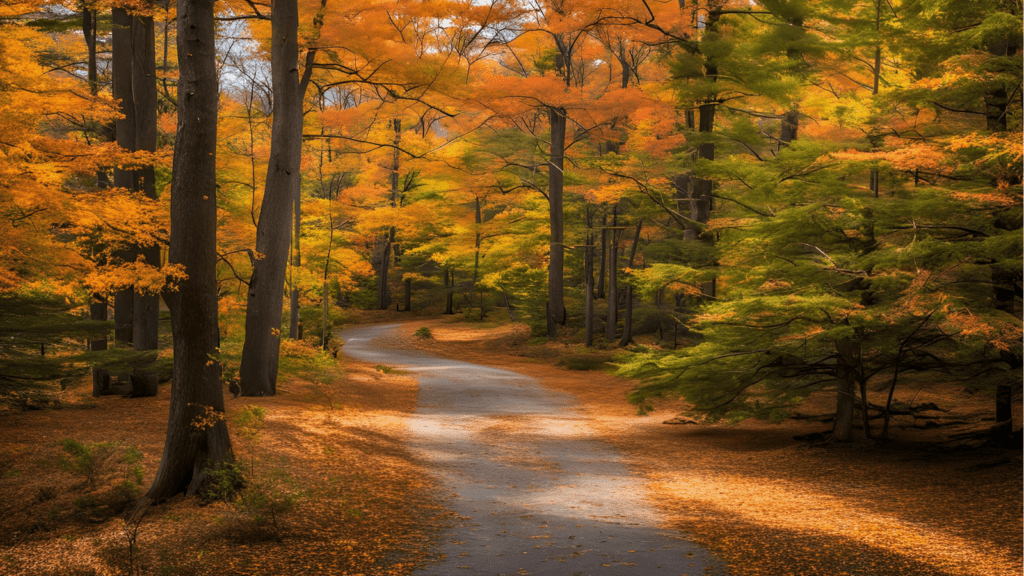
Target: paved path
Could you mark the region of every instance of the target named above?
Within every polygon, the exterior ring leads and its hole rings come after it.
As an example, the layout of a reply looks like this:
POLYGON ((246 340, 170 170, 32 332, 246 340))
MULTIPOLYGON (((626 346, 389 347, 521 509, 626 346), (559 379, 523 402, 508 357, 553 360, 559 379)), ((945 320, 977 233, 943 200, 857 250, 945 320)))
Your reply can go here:
POLYGON ((357 360, 406 369, 419 381, 418 409, 411 423, 413 446, 439 473, 450 496, 446 504, 459 518, 443 543, 444 560, 419 571, 419 575, 529 575, 574 576, 725 575, 723 563, 676 532, 659 529, 660 515, 643 497, 642 481, 630 472, 613 449, 596 439, 570 396, 545 390, 535 380, 512 372, 379 345, 373 340, 397 329, 398 325, 375 325, 343 330, 344 353, 357 360))

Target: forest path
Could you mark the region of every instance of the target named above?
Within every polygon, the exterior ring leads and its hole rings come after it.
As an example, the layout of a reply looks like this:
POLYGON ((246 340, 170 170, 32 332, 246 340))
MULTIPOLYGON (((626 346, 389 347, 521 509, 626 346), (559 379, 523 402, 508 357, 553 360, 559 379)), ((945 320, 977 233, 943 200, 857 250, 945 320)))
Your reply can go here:
POLYGON ((420 570, 421 575, 608 575, 725 575, 725 565, 708 551, 686 540, 681 534, 659 528, 663 523, 657 510, 645 499, 643 481, 625 466, 616 450, 599 441, 572 397, 542 388, 534 379, 513 372, 386 346, 380 338, 394 335, 399 324, 352 327, 342 332, 344 354, 354 359, 408 370, 419 382, 418 408, 410 425, 414 450, 437 471, 450 494, 446 505, 457 514, 456 521, 442 542, 443 561, 420 570))

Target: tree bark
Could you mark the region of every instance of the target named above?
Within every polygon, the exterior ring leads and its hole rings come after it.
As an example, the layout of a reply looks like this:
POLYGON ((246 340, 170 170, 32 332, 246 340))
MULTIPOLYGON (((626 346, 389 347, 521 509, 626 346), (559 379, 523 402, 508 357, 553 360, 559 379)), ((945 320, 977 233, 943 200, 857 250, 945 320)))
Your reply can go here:
POLYGON ((298 70, 298 13, 297 0, 278 0, 272 6, 271 69, 274 106, 270 156, 260 215, 257 227, 256 250, 260 256, 253 261, 253 270, 247 296, 246 331, 240 366, 240 383, 242 394, 248 396, 274 395, 276 388, 285 273, 287 268, 289 223, 299 193, 303 111, 301 87, 298 70))
MULTIPOLYGON (((293 217, 292 266, 295 271, 301 267, 301 187, 296 183, 294 194, 293 217)), ((289 339, 298 340, 302 338, 300 320, 299 290, 297 283, 293 281, 291 285, 289 305, 289 339)), ((301 141, 299 157, 301 163, 301 141)))
POLYGON ((167 433, 161 461, 153 484, 147 493, 147 499, 159 501, 180 493, 195 494, 208 482, 208 471, 211 467, 234 460, 224 416, 224 405, 219 362, 210 359, 216 354, 219 341, 216 275, 216 230, 217 218, 215 157, 217 140, 218 80, 216 64, 215 24, 213 0, 178 0, 178 52, 179 56, 178 123, 172 170, 170 262, 183 265, 188 276, 180 282, 178 291, 170 297, 174 350, 174 373, 167 433))
MULTIPOLYGON (((396 229, 393 225, 384 235, 382 252, 379 263, 378 282, 378 309, 383 310, 387 309, 390 305, 391 300, 388 283, 389 269, 396 229)), ((401 121, 398 117, 392 120, 393 138, 393 145, 392 166, 390 174, 390 184, 391 188, 390 205, 393 209, 398 206, 400 159, 398 147, 400 143, 401 131, 401 121)))
POLYGON ((840 442, 848 442, 852 440, 852 432, 853 416, 856 396, 857 370, 857 363, 860 353, 860 344, 849 338, 836 342, 837 360, 837 396, 835 418, 833 433, 833 439, 840 442))
POLYGON ((590 226, 591 220, 589 212, 588 215, 588 227, 586 239, 584 264, 585 282, 585 347, 593 347, 594 310, 593 312, 594 296, 594 239, 592 229, 590 226))
POLYGON ((548 275, 547 324, 547 339, 552 340, 557 339, 557 325, 565 325, 566 319, 563 295, 563 277, 564 255, 563 228, 563 179, 566 126, 566 110, 562 108, 548 108, 550 130, 550 147, 548 172, 549 176, 548 194, 549 198, 550 244, 548 275))
POLYGON ((608 343, 614 343, 616 339, 617 323, 617 308, 618 304, 617 283, 617 255, 619 236, 617 228, 617 205, 613 209, 612 227, 608 259, 609 281, 608 285, 605 336, 608 343))
MULTIPOLYGON (((115 7, 112 11, 112 34, 111 39, 112 61, 112 97, 120 102, 120 111, 123 116, 115 121, 115 133, 118 146, 127 150, 133 150, 135 143, 135 108, 133 98, 132 73, 132 18, 123 7, 115 7)), ((133 324, 134 290, 130 287, 114 292, 114 305, 115 343, 125 347, 130 347, 133 339, 133 324)), ((133 180, 130 172, 122 168, 115 167, 113 185, 118 188, 133 189, 133 180)), ((115 256, 126 262, 135 261, 135 251, 131 249, 119 250, 115 256)))
POLYGON ((445 298, 445 309, 444 314, 453 314, 453 304, 454 300, 453 296, 454 284, 454 274, 451 270, 446 268, 445 271, 445 287, 446 291, 445 298))
POLYGON ((596 298, 602 299, 605 298, 605 287, 606 265, 608 250, 607 214, 602 214, 601 242, 601 255, 596 294, 596 298))
MULTIPOLYGON (((633 300, 633 286, 631 283, 626 285, 625 298, 625 308, 623 322, 623 333, 618 346, 627 346, 632 339, 632 322, 633 300)), ((627 267, 632 267, 638 247, 642 226, 642 220, 637 225, 635 236, 633 240, 627 267)))
MULTIPOLYGON (((92 372, 93 385, 92 396, 98 397, 108 392, 110 388, 111 378, 109 371, 93 367, 92 372)), ((100 294, 94 293, 90 304, 90 319, 96 321, 107 321, 108 317, 108 302, 106 297, 100 294)), ((107 350, 107 338, 102 338, 89 341, 89 351, 100 351, 107 350)))

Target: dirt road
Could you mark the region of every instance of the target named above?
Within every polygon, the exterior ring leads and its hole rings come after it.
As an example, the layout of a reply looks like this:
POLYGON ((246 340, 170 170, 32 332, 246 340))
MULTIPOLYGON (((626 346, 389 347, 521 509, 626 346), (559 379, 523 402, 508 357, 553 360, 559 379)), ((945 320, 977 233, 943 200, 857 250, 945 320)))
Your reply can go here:
POLYGON ((545 390, 533 379, 508 371, 386 347, 378 339, 394 332, 398 325, 352 327, 342 333, 345 354, 358 360, 409 371, 419 382, 418 408, 412 423, 413 448, 434 467, 450 494, 447 504, 457 515, 456 523, 444 538, 441 562, 423 569, 420 574, 524 575, 714 575, 727 573, 722 562, 678 533, 663 529, 658 511, 645 499, 643 481, 630 472, 613 449, 597 439, 570 396, 545 390))

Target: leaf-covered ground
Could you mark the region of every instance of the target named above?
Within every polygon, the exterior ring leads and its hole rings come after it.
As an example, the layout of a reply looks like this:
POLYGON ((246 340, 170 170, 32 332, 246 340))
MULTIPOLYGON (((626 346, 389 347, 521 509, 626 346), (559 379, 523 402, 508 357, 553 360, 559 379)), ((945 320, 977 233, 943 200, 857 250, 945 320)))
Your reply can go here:
MULTIPOLYGON (((961 385, 903 389, 896 396, 903 401, 932 402, 950 411, 941 415, 944 421, 963 420, 967 425, 926 429, 912 428, 909 417, 897 421, 892 443, 881 445, 862 440, 846 445, 810 446, 792 436, 825 430, 829 425, 807 420, 777 424, 749 421, 734 425, 665 425, 678 411, 680 404, 666 401, 654 413, 641 418, 623 397, 633 384, 599 369, 584 371, 563 369, 552 364, 595 365, 578 359, 587 353, 558 346, 526 346, 528 331, 524 326, 479 327, 442 320, 421 320, 405 323, 403 345, 413 345, 436 354, 510 369, 539 379, 544 385, 570 393, 580 400, 605 440, 619 448, 631 465, 648 479, 661 507, 669 513, 674 526, 723 557, 733 575, 818 575, 995 576, 1020 574, 1022 559, 1022 506, 1021 451, 992 448, 969 448, 937 443, 951 430, 982 426, 995 409, 991 396, 965 394, 961 385), (414 338, 415 329, 430 327, 432 339, 414 338)), ((806 413, 828 413, 829 397, 814 399, 800 410, 806 413)), ((1016 427, 1020 426, 1020 401, 1015 406, 1016 427)))
MULTIPOLYGON (((280 517, 280 539, 245 537, 235 512, 222 503, 200 505, 193 499, 177 499, 150 510, 139 528, 136 564, 143 574, 182 576, 211 574, 264 575, 301 574, 407 574, 430 554, 432 535, 445 516, 432 499, 430 478, 405 448, 407 415, 416 407, 416 381, 400 374, 384 374, 372 367, 343 359, 332 377, 309 380, 290 375, 280 384, 278 397, 227 399, 228 419, 238 460, 298 497, 297 509, 280 517), (248 403, 268 408, 264 429, 249 440, 237 431, 237 414, 248 403)), ((127 574, 127 547, 119 516, 106 506, 109 485, 118 481, 117 466, 93 489, 58 465, 61 439, 74 438, 84 442, 117 441, 138 446, 143 453, 144 487, 153 479, 162 449, 169 402, 166 386, 156 398, 70 398, 66 409, 0 414, 0 573, 13 575, 127 574)))

